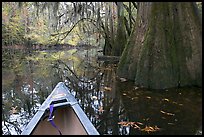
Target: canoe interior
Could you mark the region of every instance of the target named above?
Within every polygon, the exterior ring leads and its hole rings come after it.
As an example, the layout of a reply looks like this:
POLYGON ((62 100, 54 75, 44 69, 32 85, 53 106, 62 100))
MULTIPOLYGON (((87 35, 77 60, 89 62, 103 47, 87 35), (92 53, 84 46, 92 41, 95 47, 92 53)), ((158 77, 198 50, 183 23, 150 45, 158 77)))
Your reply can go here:
MULTIPOLYGON (((54 116, 55 116, 53 120, 55 124, 60 130, 63 136, 64 135, 87 135, 87 133, 80 121, 76 115, 72 107, 68 106, 62 106, 54 109, 54 116)), ((48 117, 43 119, 41 119, 31 134, 34 135, 59 135, 59 133, 57 129, 53 127, 49 121, 47 121, 48 117)), ((44 113, 48 113, 48 114, 45 115, 49 115, 49 111, 44 113)))

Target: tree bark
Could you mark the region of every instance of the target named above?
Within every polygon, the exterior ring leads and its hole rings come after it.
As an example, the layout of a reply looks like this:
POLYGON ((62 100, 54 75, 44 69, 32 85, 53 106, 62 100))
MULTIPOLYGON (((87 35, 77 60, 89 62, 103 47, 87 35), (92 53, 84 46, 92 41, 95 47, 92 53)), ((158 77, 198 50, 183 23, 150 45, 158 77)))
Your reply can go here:
POLYGON ((143 87, 154 89, 160 89, 183 86, 201 86, 202 80, 202 23, 199 17, 196 7, 195 3, 187 2, 183 3, 179 2, 162 2, 158 3, 156 2, 152 3, 150 2, 146 3, 142 1, 139 6, 137 19, 134 30, 130 38, 122 55, 117 72, 120 77, 124 77, 131 80, 135 81, 136 85, 143 87))
POLYGON ((117 8, 118 16, 117 31, 115 42, 112 48, 112 55, 115 56, 121 56, 122 53, 124 49, 125 45, 127 41, 126 42, 127 36, 126 37, 127 33, 126 35, 125 25, 124 14, 123 2, 117 2, 117 8))

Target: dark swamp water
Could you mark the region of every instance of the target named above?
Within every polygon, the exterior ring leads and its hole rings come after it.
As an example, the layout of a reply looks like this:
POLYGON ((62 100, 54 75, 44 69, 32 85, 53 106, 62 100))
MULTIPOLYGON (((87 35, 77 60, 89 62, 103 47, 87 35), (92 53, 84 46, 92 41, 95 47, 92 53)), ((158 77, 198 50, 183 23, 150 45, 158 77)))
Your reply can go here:
POLYGON ((101 54, 95 48, 86 50, 73 49, 61 51, 35 51, 28 53, 24 51, 16 50, 7 50, 5 48, 2 52, 2 134, 7 135, 11 134, 13 135, 20 134, 42 103, 51 92, 58 82, 66 80, 71 91, 78 101, 80 105, 99 132, 100 134, 123 135, 187 135, 202 134, 202 88, 188 87, 175 89, 161 90, 155 90, 141 89, 135 86, 133 83, 117 77, 115 73, 116 69, 116 64, 106 64, 102 61, 97 61, 96 56, 101 54))

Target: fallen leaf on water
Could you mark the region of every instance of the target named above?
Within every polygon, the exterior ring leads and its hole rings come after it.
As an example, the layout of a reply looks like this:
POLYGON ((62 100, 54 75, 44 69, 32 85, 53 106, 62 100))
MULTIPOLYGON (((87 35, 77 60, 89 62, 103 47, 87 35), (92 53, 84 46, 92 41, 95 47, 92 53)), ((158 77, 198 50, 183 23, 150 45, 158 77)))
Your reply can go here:
POLYGON ((134 97, 132 98, 131 99, 131 100, 138 99, 138 97, 134 97))
POLYGON ((92 96, 91 99, 93 99, 97 100, 98 98, 96 96, 92 96))
POLYGON ((169 125, 176 125, 173 123, 166 123, 169 125))
POLYGON ((137 90, 139 87, 136 86, 134 89, 137 90))
POLYGON ((174 101, 171 103, 176 104, 178 103, 174 101))
POLYGON ((150 96, 146 96, 147 100, 148 99, 152 98, 150 96))
POLYGON ((109 91, 111 91, 111 88, 109 87, 104 87, 104 90, 109 91))
POLYGON ((119 78, 121 82, 124 82, 128 80, 124 78, 119 78))
POLYGON ((135 124, 134 123, 133 128, 135 128, 142 129, 137 125, 135 124))
POLYGON ((136 122, 138 123, 137 124, 142 125, 144 124, 140 122, 136 122))
POLYGON ((128 126, 129 125, 128 122, 126 122, 122 121, 124 122, 119 122, 117 123, 123 126, 128 126))
POLYGON ((169 99, 165 98, 166 99, 161 99, 168 102, 169 102, 169 99))
POLYGON ((160 127, 159 129, 156 125, 154 128, 156 130, 160 130, 160 127))
POLYGON ((154 132, 159 130, 161 129, 156 126, 150 127, 152 126, 145 126, 145 128, 141 129, 141 131, 145 131, 146 132, 149 134, 149 132, 154 132))
POLYGON ((117 123, 123 126, 132 126, 130 127, 141 129, 136 123, 138 122, 134 122, 122 121, 124 122, 119 122, 117 123))
POLYGON ((160 112, 167 115, 174 116, 175 114, 163 111, 162 109, 160 112))
POLYGON ((167 113, 161 110, 160 112, 164 114, 167 113))
POLYGON ((102 106, 98 108, 100 109, 97 111, 102 112, 104 111, 102 106))
POLYGON ((124 93, 123 93, 124 96, 128 94, 124 93))

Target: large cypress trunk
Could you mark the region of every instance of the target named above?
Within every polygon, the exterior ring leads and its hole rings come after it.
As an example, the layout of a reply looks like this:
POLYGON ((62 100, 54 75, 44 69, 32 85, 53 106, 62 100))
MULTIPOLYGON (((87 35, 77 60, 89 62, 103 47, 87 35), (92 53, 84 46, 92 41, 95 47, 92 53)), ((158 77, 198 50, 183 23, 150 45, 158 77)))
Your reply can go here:
POLYGON ((202 80, 202 23, 198 13, 195 3, 187 2, 163 2, 157 3, 140 3, 139 8, 138 15, 134 30, 130 39, 126 46, 119 63, 118 72, 117 70, 119 76, 135 81, 136 85, 143 87, 154 89, 161 89, 182 86, 193 86, 191 85, 201 86, 202 80))

